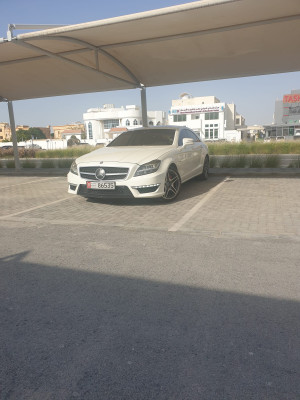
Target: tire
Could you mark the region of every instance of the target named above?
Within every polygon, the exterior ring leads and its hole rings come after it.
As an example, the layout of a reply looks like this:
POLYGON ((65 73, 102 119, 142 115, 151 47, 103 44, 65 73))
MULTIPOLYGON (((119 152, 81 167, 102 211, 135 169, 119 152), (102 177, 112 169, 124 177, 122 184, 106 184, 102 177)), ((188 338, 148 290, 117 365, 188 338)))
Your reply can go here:
POLYGON ((206 180, 208 179, 209 171, 209 158, 210 157, 206 156, 203 167, 203 171, 202 172, 199 176, 199 179, 202 180, 206 180))
POLYGON ((181 187, 181 179, 179 174, 176 168, 170 166, 166 174, 165 183, 165 192, 162 198, 164 201, 168 201, 169 202, 174 200, 178 195, 180 191, 181 187))

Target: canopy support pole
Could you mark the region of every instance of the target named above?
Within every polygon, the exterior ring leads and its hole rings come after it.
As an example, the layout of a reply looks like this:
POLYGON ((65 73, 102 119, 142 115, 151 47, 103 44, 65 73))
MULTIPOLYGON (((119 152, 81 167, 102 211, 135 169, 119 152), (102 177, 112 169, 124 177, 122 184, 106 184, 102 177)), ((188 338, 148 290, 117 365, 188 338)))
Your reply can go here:
POLYGON ((13 107, 12 101, 7 101, 8 106, 8 110, 9 114, 11 131, 12 137, 13 147, 15 163, 15 169, 19 170, 20 169, 21 169, 19 158, 17 143, 17 138, 16 134, 15 123, 13 107))
POLYGON ((147 127, 148 125, 147 108, 146 92, 146 88, 142 85, 140 86, 141 94, 141 99, 142 117, 142 123, 143 127, 147 127))

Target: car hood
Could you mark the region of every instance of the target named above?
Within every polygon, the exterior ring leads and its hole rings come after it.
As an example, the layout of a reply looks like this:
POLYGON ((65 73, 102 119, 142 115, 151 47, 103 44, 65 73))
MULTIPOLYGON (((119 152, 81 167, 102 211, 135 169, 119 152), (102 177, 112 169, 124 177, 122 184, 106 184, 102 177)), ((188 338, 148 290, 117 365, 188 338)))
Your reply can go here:
POLYGON ((93 162, 99 163, 100 161, 107 162, 118 162, 138 164, 140 165, 153 160, 159 159, 167 153, 174 149, 173 146, 140 146, 142 147, 134 146, 122 146, 118 147, 107 147, 101 148, 78 158, 76 161, 78 163, 95 163, 93 162))

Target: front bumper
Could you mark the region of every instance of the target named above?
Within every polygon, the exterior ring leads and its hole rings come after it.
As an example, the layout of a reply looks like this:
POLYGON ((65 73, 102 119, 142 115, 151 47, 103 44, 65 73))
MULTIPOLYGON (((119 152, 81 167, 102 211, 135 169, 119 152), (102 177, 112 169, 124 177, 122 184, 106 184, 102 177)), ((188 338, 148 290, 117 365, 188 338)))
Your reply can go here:
MULTIPOLYGON (((164 193, 165 172, 160 168, 154 173, 136 177, 133 176, 138 167, 137 165, 133 167, 130 167, 128 175, 125 179, 115 180, 116 186, 114 190, 92 189, 87 188, 87 182, 91 182, 91 179, 85 179, 78 175, 69 172, 67 176, 68 180, 68 193, 80 195, 85 197, 96 198, 153 198, 162 197, 164 193)), ((92 181, 100 182, 96 178, 92 181)))

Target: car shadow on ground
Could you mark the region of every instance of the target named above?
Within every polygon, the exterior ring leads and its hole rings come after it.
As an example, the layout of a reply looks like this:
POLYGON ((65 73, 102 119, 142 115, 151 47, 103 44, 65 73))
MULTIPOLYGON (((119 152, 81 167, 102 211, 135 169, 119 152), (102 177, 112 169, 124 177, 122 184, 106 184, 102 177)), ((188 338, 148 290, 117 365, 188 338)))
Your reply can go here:
POLYGON ((166 201, 161 198, 143 199, 138 198, 126 199, 107 199, 87 198, 87 202, 110 204, 108 205, 125 206, 158 206, 177 203, 196 197, 200 196, 208 192, 217 185, 225 179, 225 177, 213 177, 206 181, 202 181, 198 178, 194 178, 182 184, 181 190, 177 198, 170 202, 166 201))
MULTIPOLYGON (((291 301, 173 284, 59 267, 24 261, 30 253, 24 252, 0 259, 1 316, 0 389, 0 399, 53 399, 57 400, 76 399, 128 399, 132 400, 189 399, 221 400, 226 399, 249 399, 295 400, 299 398, 299 383, 296 366, 299 361, 297 350, 297 325, 299 329, 299 303, 291 301)), ((100 258, 97 263, 105 263, 105 258, 100 258)))

